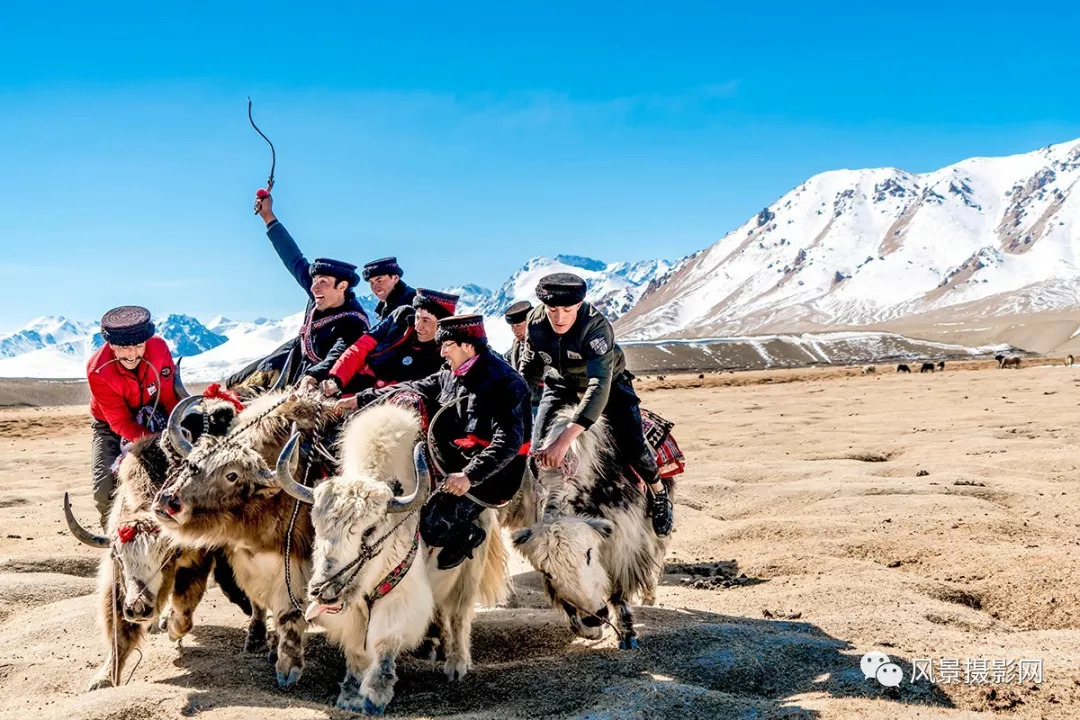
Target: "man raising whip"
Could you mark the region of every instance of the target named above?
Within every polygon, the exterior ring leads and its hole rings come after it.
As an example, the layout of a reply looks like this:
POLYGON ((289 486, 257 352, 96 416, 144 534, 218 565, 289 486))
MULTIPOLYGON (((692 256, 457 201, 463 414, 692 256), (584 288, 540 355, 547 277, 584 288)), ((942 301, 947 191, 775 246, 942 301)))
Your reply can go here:
POLYGON ((286 268, 308 296, 304 322, 297 337, 291 339, 267 356, 254 362, 228 379, 227 386, 233 388, 249 378, 257 371, 279 374, 273 386, 279 388, 296 385, 312 390, 324 379, 339 357, 370 328, 368 317, 352 290, 360 280, 355 265, 337 260, 318 258, 312 263, 306 259, 289 233, 273 213, 273 197, 267 195, 257 199, 256 210, 266 224, 267 236, 286 268))

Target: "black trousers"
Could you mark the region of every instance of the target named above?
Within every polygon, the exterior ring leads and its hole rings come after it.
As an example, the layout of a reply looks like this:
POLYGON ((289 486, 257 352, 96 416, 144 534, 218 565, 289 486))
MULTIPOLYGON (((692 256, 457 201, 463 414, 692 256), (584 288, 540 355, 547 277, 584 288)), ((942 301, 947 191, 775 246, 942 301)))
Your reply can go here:
POLYGON ((484 508, 463 496, 455 496, 441 491, 433 496, 422 508, 420 520, 420 536, 429 547, 447 547, 466 542, 471 534, 475 531, 483 532, 475 522, 484 508))
MULTIPOLYGON (((613 380, 608 400, 603 412, 611 435, 621 460, 631 466, 644 481, 650 484, 661 481, 654 451, 650 449, 644 437, 640 409, 640 400, 634 391, 629 373, 624 373, 613 380)), ((545 437, 557 411, 565 407, 576 405, 580 399, 579 394, 549 377, 545 381, 544 391, 537 409, 533 430, 532 446, 535 450, 543 447, 545 437)))
POLYGON ((95 419, 92 424, 91 462, 94 500, 101 518, 101 525, 104 529, 107 525, 113 493, 116 485, 116 478, 111 469, 121 452, 121 437, 112 431, 107 423, 95 419))

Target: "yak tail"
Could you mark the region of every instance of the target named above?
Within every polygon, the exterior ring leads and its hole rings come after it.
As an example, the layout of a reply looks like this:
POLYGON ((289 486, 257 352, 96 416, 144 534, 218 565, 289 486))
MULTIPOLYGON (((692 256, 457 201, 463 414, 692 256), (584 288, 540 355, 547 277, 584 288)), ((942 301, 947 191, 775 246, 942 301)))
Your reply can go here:
POLYGON ((500 523, 491 512, 492 520, 487 530, 488 535, 484 544, 485 550, 478 586, 478 602, 482 605, 490 607, 503 603, 507 600, 509 588, 509 554, 500 523))

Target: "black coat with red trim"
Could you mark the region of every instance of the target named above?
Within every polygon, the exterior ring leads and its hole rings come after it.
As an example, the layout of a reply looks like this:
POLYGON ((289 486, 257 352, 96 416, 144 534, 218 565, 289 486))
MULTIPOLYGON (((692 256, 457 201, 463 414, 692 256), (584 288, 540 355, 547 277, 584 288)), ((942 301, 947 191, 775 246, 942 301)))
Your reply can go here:
POLYGON ((370 325, 366 312, 351 289, 346 294, 344 303, 340 306, 323 310, 317 310, 310 288, 311 284, 310 264, 284 226, 275 219, 267 227, 267 234, 280 259, 308 298, 301 334, 286 342, 260 363, 259 370, 280 370, 283 376, 282 385, 293 385, 304 375, 310 375, 319 380, 324 379, 340 356, 369 329, 370 325), (304 328, 310 328, 305 334, 304 328))
POLYGON ((396 309, 344 352, 328 372, 328 376, 336 381, 342 391, 347 394, 373 387, 380 387, 420 379, 438 371, 445 364, 439 353, 439 346, 433 341, 421 342, 417 336, 414 325, 415 310, 410 306, 396 309))
POLYGON ((358 405, 362 406, 389 392, 404 389, 413 391, 422 396, 433 425, 433 432, 447 472, 463 472, 472 484, 471 494, 485 502, 496 504, 508 501, 518 491, 523 477, 525 444, 531 435, 532 416, 529 390, 523 378, 498 355, 489 351, 482 351, 472 366, 462 375, 457 375, 447 367, 420 380, 400 384, 391 389, 366 391, 357 395, 358 405), (435 419, 436 412, 451 403, 455 403, 435 419))

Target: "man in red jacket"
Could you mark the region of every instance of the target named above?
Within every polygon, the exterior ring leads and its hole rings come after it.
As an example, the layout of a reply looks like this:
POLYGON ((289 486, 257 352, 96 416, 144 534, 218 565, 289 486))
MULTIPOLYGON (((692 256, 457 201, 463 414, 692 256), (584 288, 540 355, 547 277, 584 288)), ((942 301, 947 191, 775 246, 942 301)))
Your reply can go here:
POLYGON ((176 368, 167 345, 163 339, 154 335, 155 329, 148 310, 137 306, 124 306, 108 311, 101 320, 101 334, 106 343, 87 362, 87 375, 91 398, 90 409, 93 417, 92 462, 94 498, 101 517, 102 527, 106 527, 115 483, 113 467, 120 454, 123 441, 131 442, 164 429, 168 416, 179 400, 176 389, 176 368))

